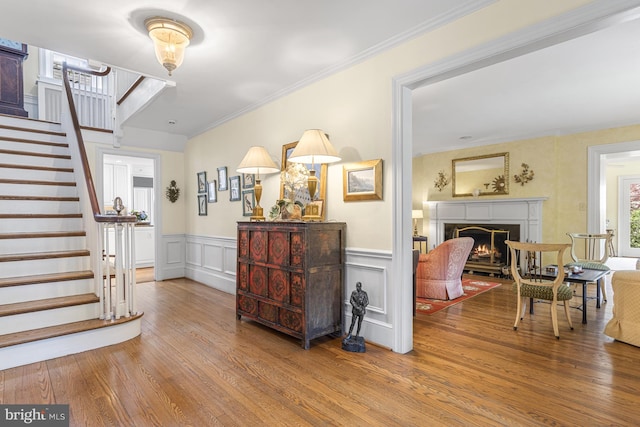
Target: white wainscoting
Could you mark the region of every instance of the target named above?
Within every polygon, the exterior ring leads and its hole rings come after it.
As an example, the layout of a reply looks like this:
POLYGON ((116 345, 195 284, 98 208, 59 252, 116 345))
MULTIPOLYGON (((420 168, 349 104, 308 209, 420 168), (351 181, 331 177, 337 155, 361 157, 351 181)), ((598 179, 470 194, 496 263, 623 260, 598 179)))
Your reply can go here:
POLYGON ((236 238, 209 237, 201 236, 187 235, 185 242, 185 272, 184 277, 186 277, 214 288, 234 295, 236 287, 237 247, 236 238))
MULTIPOLYGON (((163 235, 162 240, 162 248, 156 268, 161 270, 156 272, 159 280, 182 277, 186 277, 227 293, 234 294, 236 289, 237 243, 235 238, 228 238, 188 235, 163 235)), ((345 334, 348 330, 352 318, 349 298, 357 283, 361 281, 363 290, 367 292, 369 299, 369 305, 361 329, 361 335, 368 341, 391 349, 393 343, 392 302, 393 287, 400 285, 390 277, 392 258, 391 251, 383 251, 347 248, 345 252, 345 292, 343 306, 345 334)))
MULTIPOLYGON (((349 301, 351 293, 356 287, 356 282, 361 282, 363 291, 367 292, 369 302, 364 319, 360 335, 366 340, 391 349, 393 344, 392 304, 393 286, 400 286, 399 281, 395 281, 390 276, 392 260, 392 252, 360 249, 352 249, 346 248, 345 275, 345 296, 344 305, 345 333, 348 332, 352 318, 352 308, 349 301)), ((356 332, 357 326, 356 324, 352 333, 356 332)))

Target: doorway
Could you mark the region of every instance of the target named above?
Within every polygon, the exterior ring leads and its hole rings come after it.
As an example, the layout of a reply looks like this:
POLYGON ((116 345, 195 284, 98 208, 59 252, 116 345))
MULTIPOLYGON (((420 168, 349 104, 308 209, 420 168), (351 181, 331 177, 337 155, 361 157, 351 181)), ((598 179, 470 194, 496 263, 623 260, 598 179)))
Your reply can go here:
POLYGON ((618 251, 620 256, 635 257, 640 257, 640 176, 623 176, 619 177, 619 201, 618 226, 619 244, 618 251))
POLYGON ((155 154, 97 148, 96 187, 101 203, 103 212, 111 210, 115 197, 120 197, 128 213, 138 217, 134 233, 135 239, 135 249, 136 269, 145 271, 145 277, 150 276, 155 280, 158 276, 157 267, 158 251, 156 242, 160 241, 161 220, 159 175, 160 156, 155 154))

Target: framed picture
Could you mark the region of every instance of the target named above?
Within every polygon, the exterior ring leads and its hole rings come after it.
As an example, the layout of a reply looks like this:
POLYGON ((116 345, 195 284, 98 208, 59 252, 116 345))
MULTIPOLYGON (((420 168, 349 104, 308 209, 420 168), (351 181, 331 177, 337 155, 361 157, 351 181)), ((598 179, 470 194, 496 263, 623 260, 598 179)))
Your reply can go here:
POLYGON ((212 203, 217 202, 217 184, 216 180, 214 180, 208 183, 208 191, 207 196, 208 194, 207 202, 212 203))
MULTIPOLYGON (((316 192, 315 199, 326 200, 327 176, 327 171, 328 167, 327 164, 314 164, 313 166, 316 171, 316 176, 319 182, 316 192)), ((282 155, 281 170, 284 171, 291 164, 288 159, 298 143, 298 141, 297 141, 283 145, 282 150, 282 155)), ((300 191, 301 194, 297 194, 294 201, 298 201, 304 206, 311 201, 308 191, 300 191)), ((281 181, 280 190, 280 199, 285 199, 285 194, 284 183, 281 181)), ((312 164, 306 164, 306 169, 311 169, 312 164)), ((324 211, 321 216, 323 221, 325 218, 324 211)))
POLYGON ((255 174, 242 174, 242 187, 243 189, 247 189, 254 188, 255 184, 255 174))
POLYGON ((207 196, 206 194, 202 194, 197 196, 198 198, 198 215, 202 216, 206 216, 207 214, 207 196))
POLYGON ((240 176, 234 176, 229 178, 230 196, 230 201, 240 201, 241 199, 240 188, 240 176))
POLYGON ((372 200, 382 200, 382 159, 378 159, 348 164, 343 166, 343 201, 349 201, 372 200))
POLYGON ((242 190, 242 194, 243 216, 252 216, 253 212, 253 208, 255 207, 255 194, 253 188, 248 190, 242 190))
POLYGON ((201 194, 202 193, 207 193, 207 189, 206 172, 202 171, 204 172, 198 172, 197 175, 197 183, 198 189, 197 193, 201 194))
POLYGON ((218 181, 218 191, 224 191, 228 190, 227 171, 227 167, 219 167, 218 169, 217 167, 218 181))

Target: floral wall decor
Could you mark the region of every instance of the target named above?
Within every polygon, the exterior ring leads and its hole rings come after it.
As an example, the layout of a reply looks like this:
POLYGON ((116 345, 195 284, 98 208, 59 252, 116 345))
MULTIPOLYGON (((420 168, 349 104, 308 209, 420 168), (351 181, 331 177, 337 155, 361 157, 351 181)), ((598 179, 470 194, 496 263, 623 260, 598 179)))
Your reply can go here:
POLYGON ((166 188, 166 192, 165 193, 166 197, 170 202, 174 203, 178 200, 180 192, 179 188, 178 188, 175 180, 171 180, 170 184, 171 185, 166 188))
POLYGON ((514 175, 514 179, 516 183, 520 183, 522 187, 523 186, 530 181, 534 180, 534 171, 529 169, 529 165, 525 163, 521 164, 522 168, 522 172, 518 175, 514 175))
POLYGON ((446 176, 445 172, 442 170, 438 172, 438 176, 436 180, 434 182, 434 186, 439 190, 437 191, 442 191, 449 183, 450 182, 450 178, 446 176))

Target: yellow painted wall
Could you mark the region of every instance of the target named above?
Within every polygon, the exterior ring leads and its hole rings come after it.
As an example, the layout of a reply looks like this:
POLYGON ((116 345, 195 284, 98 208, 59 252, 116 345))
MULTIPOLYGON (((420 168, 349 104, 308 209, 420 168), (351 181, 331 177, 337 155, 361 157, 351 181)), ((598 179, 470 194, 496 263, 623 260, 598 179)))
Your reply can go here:
MULTIPOLYGON (((451 161, 454 159, 494 153, 509 152, 510 160, 510 190, 508 196, 481 196, 483 200, 509 198, 548 197, 543 206, 543 242, 569 242, 566 232, 586 232, 587 224, 587 168, 588 146, 640 140, 640 125, 619 128, 607 129, 562 136, 553 136, 433 154, 418 157, 413 159, 413 209, 419 209, 424 202, 446 200, 453 200, 451 183, 440 192, 433 185, 439 171, 444 170, 447 176, 451 177, 451 161), (513 176, 522 172, 522 163, 527 163, 535 173, 534 180, 523 186, 515 182, 513 176)), ((425 209, 422 225, 421 234, 427 233, 429 211, 425 209)), ((608 198, 607 203, 611 204, 612 200, 608 198)), ((459 200, 465 198, 455 197, 459 200)))
MULTIPOLYGON (((329 134, 332 142, 342 157, 343 163, 374 159, 383 159, 383 201, 342 202, 342 169, 340 164, 330 165, 326 206, 329 218, 348 222, 347 246, 389 250, 392 246, 391 140, 392 136, 392 78, 541 21, 589 2, 585 0, 568 0, 549 2, 534 0, 515 1, 498 1, 483 9, 351 67, 193 138, 188 143, 185 151, 187 200, 187 234, 235 237, 237 220, 243 220, 240 202, 228 202, 228 193, 218 194, 218 204, 209 205, 209 216, 198 216, 196 206, 196 173, 205 171, 211 176, 219 166, 227 166, 230 177, 249 147, 253 145, 264 145, 273 157, 280 160, 281 145, 297 140, 306 128, 320 128, 329 134)), ((270 207, 278 197, 278 176, 269 176, 264 181, 263 207, 270 207)))

